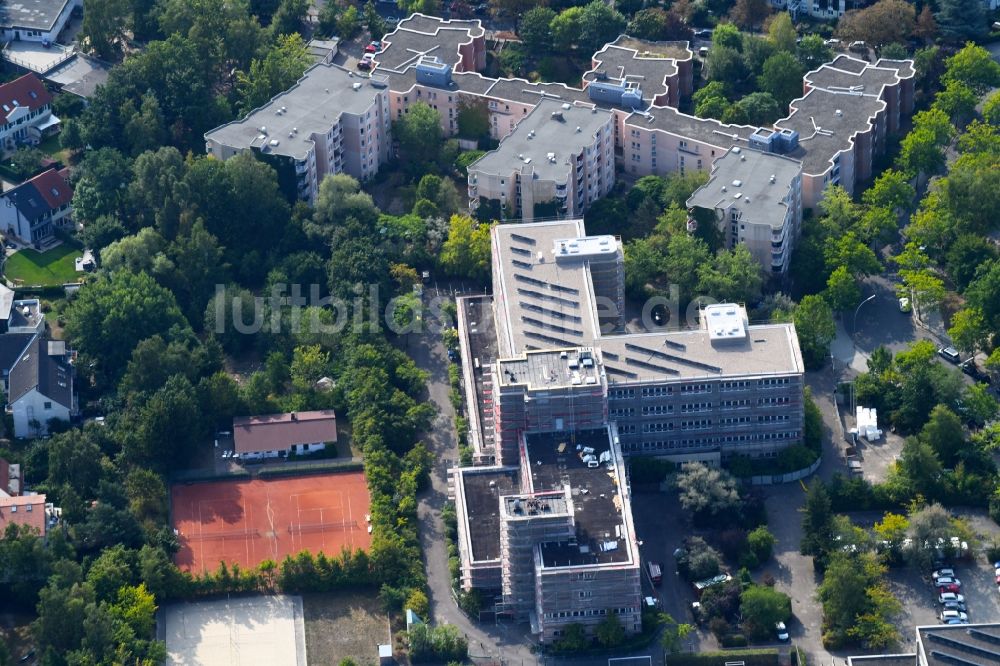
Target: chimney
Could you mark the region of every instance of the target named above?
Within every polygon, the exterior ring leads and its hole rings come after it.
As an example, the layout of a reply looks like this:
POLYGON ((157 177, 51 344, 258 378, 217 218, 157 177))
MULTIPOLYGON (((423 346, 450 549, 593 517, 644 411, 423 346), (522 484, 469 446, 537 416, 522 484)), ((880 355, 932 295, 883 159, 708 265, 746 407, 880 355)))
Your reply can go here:
POLYGON ((296 412, 291 412, 290 415, 290 417, 292 421, 296 421, 297 420, 297 416, 296 412))

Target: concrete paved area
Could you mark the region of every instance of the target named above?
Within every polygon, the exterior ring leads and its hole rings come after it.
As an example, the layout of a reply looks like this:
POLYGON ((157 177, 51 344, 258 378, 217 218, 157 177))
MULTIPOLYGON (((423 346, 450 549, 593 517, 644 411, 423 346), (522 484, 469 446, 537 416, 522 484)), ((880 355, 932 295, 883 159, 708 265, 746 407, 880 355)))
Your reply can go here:
POLYGON ((218 666, 306 666, 306 654, 302 602, 301 597, 278 595, 169 605, 162 610, 161 632, 167 648, 167 666, 193 666, 203 664, 218 666))

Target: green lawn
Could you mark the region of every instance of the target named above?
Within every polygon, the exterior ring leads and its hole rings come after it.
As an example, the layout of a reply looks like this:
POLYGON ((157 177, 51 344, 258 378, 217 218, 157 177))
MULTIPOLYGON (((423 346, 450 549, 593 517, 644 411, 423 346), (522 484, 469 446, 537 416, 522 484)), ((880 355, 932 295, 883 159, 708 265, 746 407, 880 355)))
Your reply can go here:
POLYGON ((23 249, 7 258, 4 272, 9 281, 26 286, 56 286, 68 282, 76 281, 78 277, 75 267, 75 259, 83 255, 81 251, 65 243, 43 253, 30 249, 23 249))
POLYGON ((51 158, 61 162, 65 165, 68 164, 69 152, 61 147, 59 134, 53 134, 42 141, 38 146, 41 151, 51 158))

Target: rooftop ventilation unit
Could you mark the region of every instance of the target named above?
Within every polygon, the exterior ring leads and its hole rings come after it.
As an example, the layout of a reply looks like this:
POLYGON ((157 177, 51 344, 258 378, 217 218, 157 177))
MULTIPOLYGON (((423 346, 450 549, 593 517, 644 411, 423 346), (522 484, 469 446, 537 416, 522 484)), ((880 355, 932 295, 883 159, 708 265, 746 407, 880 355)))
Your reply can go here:
POLYGON ((352 89, 356 91, 361 89, 361 88, 363 84, 360 82, 354 82, 352 85, 352 89))
POLYGON ((836 116, 838 117, 842 117, 843 115, 843 113, 841 109, 837 109, 835 112, 836 116))
POLYGON ((551 118, 554 120, 561 121, 563 120, 563 115, 561 111, 553 111, 551 114, 551 118))
POLYGON ((562 105, 562 109, 565 110, 569 110, 571 107, 572 106, 568 103, 563 103, 562 105))
POLYGON ((575 128, 575 132, 579 133, 581 132, 581 128, 582 127, 578 126, 575 128))
POLYGON ((732 181, 732 185, 735 187, 739 187, 742 185, 742 181, 738 179, 732 181))
POLYGON ((776 176, 773 174, 771 174, 769 178, 769 182, 773 185, 776 181, 776 176))

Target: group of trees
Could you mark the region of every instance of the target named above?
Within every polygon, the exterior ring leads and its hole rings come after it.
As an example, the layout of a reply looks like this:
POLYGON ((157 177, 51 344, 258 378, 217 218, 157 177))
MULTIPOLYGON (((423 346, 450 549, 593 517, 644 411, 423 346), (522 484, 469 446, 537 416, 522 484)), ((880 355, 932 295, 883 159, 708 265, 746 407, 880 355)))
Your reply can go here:
POLYGON ((719 640, 723 647, 739 647, 747 644, 748 640, 769 642, 774 640, 775 625, 779 622, 788 622, 792 616, 791 600, 789 596, 773 588, 773 581, 768 584, 753 583, 746 569, 740 571, 738 576, 728 581, 710 586, 703 591, 700 600, 699 618, 719 640))
POLYGON ((797 42, 796 31, 787 12, 773 16, 768 28, 768 37, 762 37, 742 32, 732 23, 719 24, 713 32, 712 44, 706 66, 707 84, 693 95, 694 112, 698 117, 715 118, 727 123, 767 125, 788 114, 788 103, 802 95, 802 76, 806 71, 829 59, 831 52, 819 36, 810 35, 797 42))
POLYGON ((538 6, 528 10, 522 15, 518 24, 518 31, 525 46, 539 52, 563 51, 574 47, 588 56, 608 42, 619 36, 626 29, 626 20, 624 16, 607 3, 595 0, 588 4, 573 6, 567 8, 558 13, 546 6, 538 6))

